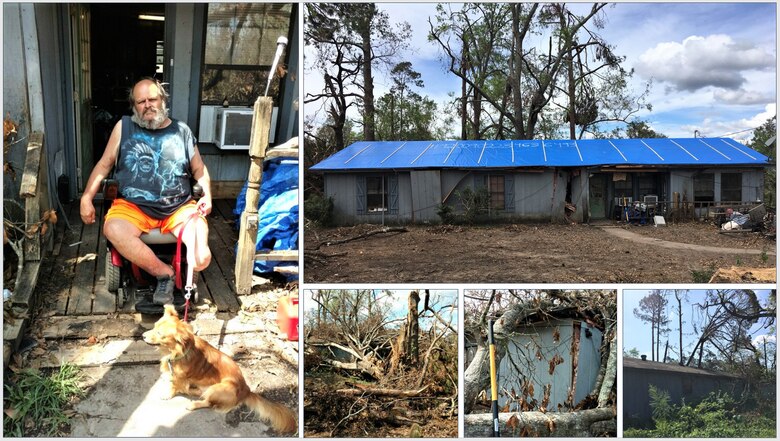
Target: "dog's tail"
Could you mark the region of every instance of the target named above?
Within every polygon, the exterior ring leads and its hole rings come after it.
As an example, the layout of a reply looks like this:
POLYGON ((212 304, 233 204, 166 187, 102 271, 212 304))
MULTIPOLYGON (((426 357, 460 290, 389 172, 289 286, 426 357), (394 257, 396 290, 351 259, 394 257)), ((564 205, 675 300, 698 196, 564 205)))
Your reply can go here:
POLYGON ((250 392, 244 402, 249 407, 261 418, 270 422, 275 431, 279 433, 290 434, 295 433, 297 429, 297 424, 295 416, 291 410, 284 406, 266 399, 255 393, 250 392))

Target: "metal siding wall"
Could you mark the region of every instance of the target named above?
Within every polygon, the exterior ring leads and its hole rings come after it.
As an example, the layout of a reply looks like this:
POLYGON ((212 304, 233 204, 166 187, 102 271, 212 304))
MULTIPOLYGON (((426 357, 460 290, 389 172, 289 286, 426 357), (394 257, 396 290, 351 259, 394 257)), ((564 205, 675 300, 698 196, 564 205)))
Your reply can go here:
POLYGON ((673 201, 673 193, 677 191, 680 195, 680 202, 684 194, 686 195, 689 202, 693 200, 694 191, 693 182, 693 171, 671 170, 670 173, 671 174, 669 194, 669 201, 673 201))
MULTIPOLYGON (((564 322, 560 321, 547 326, 542 325, 523 328, 516 337, 508 341, 507 354, 502 358, 499 368, 499 391, 514 389, 517 394, 521 395, 520 386, 524 378, 531 378, 534 388, 534 397, 540 404, 543 397, 544 385, 551 384, 550 401, 547 408, 551 411, 557 411, 557 405, 566 401, 571 380, 571 353, 572 327, 571 322, 564 322), (556 367, 552 375, 549 374, 549 361, 557 354, 565 361, 556 367), (553 333, 557 326, 561 337, 558 343, 554 343, 553 333), (542 361, 535 358, 538 347, 542 356, 542 361), (515 366, 519 367, 520 372, 515 371, 515 366)), ((500 393, 499 406, 504 406, 508 398, 500 393)), ((486 389, 488 396, 490 396, 490 390, 486 389)))
POLYGON ((399 211, 396 220, 399 222, 408 222, 412 220, 412 198, 411 200, 412 191, 411 178, 409 172, 400 172, 398 175, 398 185, 399 211))
POLYGON ((566 187, 566 180, 556 175, 550 170, 543 173, 516 173, 515 178, 515 199, 516 215, 529 220, 550 221, 552 212, 555 220, 562 219, 564 214, 566 187))
POLYGON ((572 176, 572 203, 577 207, 577 211, 573 214, 573 220, 577 222, 584 222, 584 215, 589 203, 589 175, 586 169, 580 169, 580 176, 572 176))
POLYGON ((578 370, 577 381, 574 404, 576 404, 587 396, 592 390, 596 383, 601 363, 601 357, 600 350, 603 337, 601 331, 595 328, 589 328, 585 322, 581 323, 580 348, 578 362, 578 370), (586 328, 591 334, 590 339, 586 335, 586 328))
POLYGON ((440 204, 442 199, 441 192, 441 179, 439 170, 422 170, 420 171, 411 171, 411 187, 412 205, 414 212, 414 216, 415 222, 437 220, 436 208, 440 204))
POLYGON ((326 173, 324 176, 326 192, 326 197, 332 197, 334 205, 333 214, 335 223, 340 225, 345 224, 350 224, 356 222, 355 189, 355 175, 351 174, 336 174, 326 173))
MULTIPOLYGON (((10 117, 18 126, 17 140, 28 136, 30 127, 27 94, 27 86, 20 12, 21 4, 3 3, 3 113, 2 117, 5 118, 5 113, 10 112, 10 117)), ((23 164, 18 168, 22 169, 26 155, 26 143, 22 141, 14 145, 10 151, 10 155, 4 156, 4 161, 10 161, 16 164, 23 164)), ((3 173, 3 192, 4 198, 18 198, 20 179, 11 179, 9 174, 3 173)))
POLYGON ((743 173, 743 199, 756 201, 759 200, 763 200, 764 178, 764 171, 747 171, 743 173))

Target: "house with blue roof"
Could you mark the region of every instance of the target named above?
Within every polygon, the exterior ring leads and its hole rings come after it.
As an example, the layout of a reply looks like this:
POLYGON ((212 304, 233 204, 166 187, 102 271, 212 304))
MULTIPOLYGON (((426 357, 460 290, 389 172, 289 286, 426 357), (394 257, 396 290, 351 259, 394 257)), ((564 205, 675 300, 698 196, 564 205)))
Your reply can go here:
POLYGON ((639 202, 658 207, 658 214, 669 215, 684 208, 699 216, 714 205, 742 205, 759 202, 763 194, 765 167, 773 166, 766 156, 729 138, 655 138, 647 139, 447 141, 361 141, 353 144, 311 167, 310 171, 324 174, 324 194, 334 201, 334 221, 340 224, 371 223, 408 223, 438 221, 437 209, 446 203, 457 213, 463 210, 458 194, 466 188, 474 190, 484 187, 490 194, 489 214, 493 217, 542 222, 588 222, 592 220, 619 218, 625 206, 639 202))

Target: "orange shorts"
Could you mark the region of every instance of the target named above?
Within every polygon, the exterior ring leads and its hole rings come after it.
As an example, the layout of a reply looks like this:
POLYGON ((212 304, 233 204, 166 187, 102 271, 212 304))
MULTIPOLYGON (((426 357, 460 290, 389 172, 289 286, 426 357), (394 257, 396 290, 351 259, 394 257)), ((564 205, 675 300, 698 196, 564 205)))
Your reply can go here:
MULTIPOLYGON (((134 204, 124 199, 115 199, 104 219, 108 220, 113 218, 126 220, 131 223, 143 232, 148 233, 151 229, 159 228, 162 234, 169 232, 174 228, 180 224, 187 221, 190 216, 197 212, 197 202, 192 200, 182 206, 166 219, 160 220, 150 217, 134 204)), ((199 216, 205 220, 203 215, 199 216)))

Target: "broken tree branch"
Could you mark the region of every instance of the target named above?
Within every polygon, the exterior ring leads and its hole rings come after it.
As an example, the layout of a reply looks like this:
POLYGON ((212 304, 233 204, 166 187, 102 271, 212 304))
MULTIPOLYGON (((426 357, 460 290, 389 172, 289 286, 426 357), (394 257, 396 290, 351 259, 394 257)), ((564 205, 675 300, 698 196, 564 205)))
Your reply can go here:
POLYGON ((369 394, 379 396, 404 397, 409 398, 418 396, 430 387, 430 384, 416 390, 406 390, 382 388, 372 388, 364 387, 348 389, 339 389, 335 391, 340 394, 352 396, 360 396, 364 394, 369 394))
POLYGON ((369 237, 375 235, 395 232, 398 233, 405 232, 409 231, 404 227, 386 227, 380 229, 367 232, 348 238, 339 240, 331 241, 324 241, 319 243, 314 249, 317 250, 324 245, 331 246, 346 243, 352 241, 369 237))

